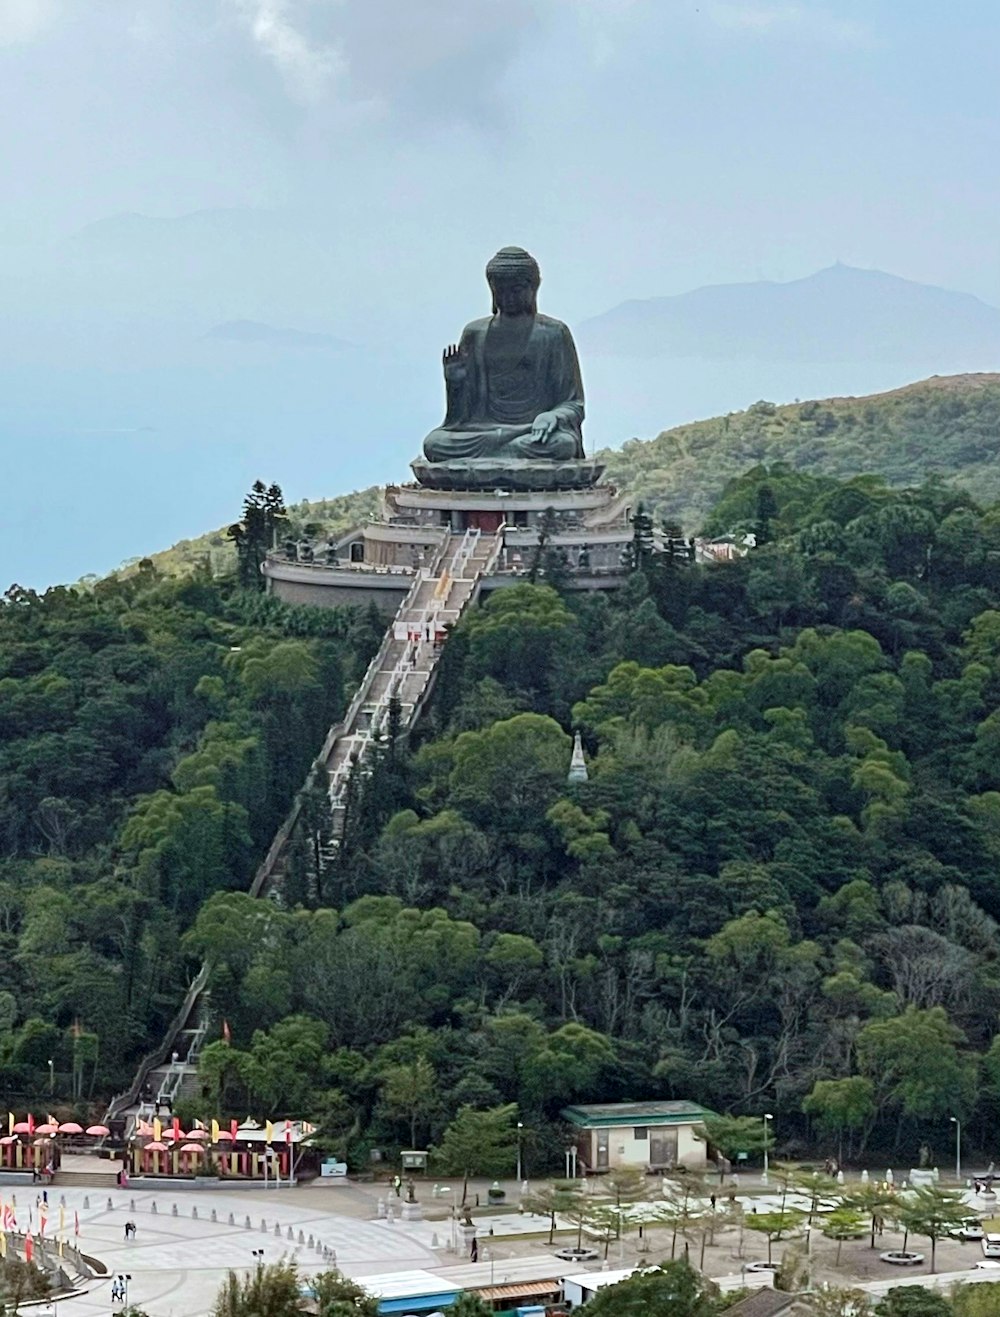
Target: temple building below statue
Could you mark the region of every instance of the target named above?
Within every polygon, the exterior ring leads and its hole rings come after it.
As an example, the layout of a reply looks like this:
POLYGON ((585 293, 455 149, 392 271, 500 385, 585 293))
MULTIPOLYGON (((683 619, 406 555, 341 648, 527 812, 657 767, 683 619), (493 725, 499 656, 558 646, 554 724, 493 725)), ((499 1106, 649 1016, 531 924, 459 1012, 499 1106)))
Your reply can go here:
POLYGON ((264 567, 269 592, 286 602, 331 606, 374 602, 384 612, 392 614, 408 591, 416 574, 428 570, 447 539, 470 531, 501 536, 502 544, 494 570, 481 584, 484 592, 516 583, 530 574, 544 522, 549 526, 549 545, 564 552, 566 588, 585 590, 617 588, 627 576, 623 558, 632 537, 632 500, 608 483, 599 482, 582 489, 517 490, 492 489, 488 491, 429 489, 415 483, 386 485, 379 517, 356 527, 335 540, 306 544, 289 544, 269 555, 264 567))

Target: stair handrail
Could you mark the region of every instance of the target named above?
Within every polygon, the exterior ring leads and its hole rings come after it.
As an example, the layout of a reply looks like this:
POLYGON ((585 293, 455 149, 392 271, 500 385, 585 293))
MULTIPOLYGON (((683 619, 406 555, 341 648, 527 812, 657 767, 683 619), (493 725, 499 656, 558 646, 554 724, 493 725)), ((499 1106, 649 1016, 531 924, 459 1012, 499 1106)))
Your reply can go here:
POLYGON ((104 1120, 105 1125, 124 1108, 134 1104, 150 1071, 163 1062, 173 1046, 174 1041, 186 1022, 195 1003, 207 984, 210 969, 209 962, 205 961, 190 984, 180 1007, 173 1018, 160 1045, 140 1061, 139 1067, 129 1088, 111 1099, 104 1120))

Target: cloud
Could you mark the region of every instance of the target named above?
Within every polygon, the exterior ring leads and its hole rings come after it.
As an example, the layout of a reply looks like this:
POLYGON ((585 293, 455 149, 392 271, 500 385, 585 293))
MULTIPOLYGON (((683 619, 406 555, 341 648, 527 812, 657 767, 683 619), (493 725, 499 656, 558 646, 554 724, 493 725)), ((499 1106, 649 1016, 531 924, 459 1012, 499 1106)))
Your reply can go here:
POLYGON ((0 46, 16 44, 32 40, 44 30, 56 18, 57 8, 55 0, 0 0, 0 46))
POLYGON ((335 45, 314 40, 302 20, 301 6, 294 6, 287 0, 230 0, 252 39, 264 56, 270 60, 281 76, 290 95, 304 103, 316 103, 326 95, 335 79, 344 70, 344 60, 335 45))
POLYGON ((720 28, 766 35, 795 37, 841 45, 857 46, 870 45, 871 31, 863 24, 836 16, 817 6, 794 3, 763 4, 748 0, 713 0, 702 8, 709 21, 720 28))

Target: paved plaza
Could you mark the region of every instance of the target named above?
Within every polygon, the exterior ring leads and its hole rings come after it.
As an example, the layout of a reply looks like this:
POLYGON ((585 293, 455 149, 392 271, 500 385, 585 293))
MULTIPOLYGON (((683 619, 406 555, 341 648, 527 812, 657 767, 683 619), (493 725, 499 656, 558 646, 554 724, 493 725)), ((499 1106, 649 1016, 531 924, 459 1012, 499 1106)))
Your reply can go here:
MULTIPOLYGON (((108 1266, 108 1276, 95 1278, 82 1293, 57 1302, 75 1317, 105 1317, 123 1305, 111 1302, 111 1285, 116 1274, 129 1273, 128 1302, 155 1317, 205 1317, 228 1270, 250 1271, 256 1263, 252 1251, 263 1248, 266 1264, 293 1258, 305 1274, 336 1267, 356 1278, 390 1271, 437 1267, 441 1257, 430 1247, 435 1234, 445 1243, 442 1223, 368 1220, 373 1207, 372 1199, 348 1186, 337 1189, 153 1191, 117 1191, 110 1194, 99 1190, 56 1188, 49 1192, 49 1235, 53 1233, 61 1197, 65 1197, 67 1239, 108 1266), (138 1229, 134 1241, 124 1242, 125 1221, 133 1219, 138 1229), (80 1236, 72 1240, 73 1212, 79 1213, 80 1236)), ((20 1186, 16 1197, 19 1222, 24 1224, 37 1192, 32 1186, 20 1186)))
MULTIPOLYGON (((548 1219, 522 1214, 492 1216, 473 1210, 480 1230, 480 1262, 473 1266, 464 1252, 449 1253, 451 1189, 446 1188, 435 1198, 430 1185, 420 1186, 421 1206, 438 1219, 408 1223, 399 1219, 400 1203, 386 1186, 318 1182, 290 1189, 210 1189, 108 1190, 55 1187, 49 1191, 49 1236, 53 1235, 61 1199, 65 1199, 66 1238, 106 1266, 109 1274, 93 1278, 83 1291, 53 1304, 24 1305, 24 1311, 54 1317, 54 1306, 71 1317, 108 1317, 123 1306, 111 1300, 111 1287, 116 1274, 129 1274, 128 1301, 154 1317, 207 1317, 228 1270, 249 1273, 256 1264, 254 1252, 262 1249, 264 1263, 293 1259, 305 1275, 334 1267, 359 1281, 418 1271, 452 1275, 457 1285, 486 1284, 560 1274, 566 1265, 555 1260, 545 1242, 548 1219), (380 1197, 391 1205, 396 1215, 391 1221, 376 1216, 380 1197), (135 1240, 124 1241, 124 1224, 131 1219, 137 1226, 135 1240), (80 1236, 72 1240, 73 1212, 79 1213, 80 1236)), ((17 1189, 17 1215, 23 1229, 39 1190, 24 1184, 17 1189)), ((773 1192, 740 1199, 745 1210, 779 1208, 782 1198, 773 1192)), ((942 1245, 961 1267, 970 1266, 978 1255, 978 1246, 942 1245)), ((883 1278, 870 1285, 876 1291, 901 1283, 929 1283, 924 1272, 883 1278)), ((721 1276, 739 1266, 729 1257, 720 1257, 710 1271, 721 1276)), ((986 1280, 984 1273, 963 1272, 962 1279, 986 1280)), ((963 1195, 974 1211, 975 1195, 963 1195)))

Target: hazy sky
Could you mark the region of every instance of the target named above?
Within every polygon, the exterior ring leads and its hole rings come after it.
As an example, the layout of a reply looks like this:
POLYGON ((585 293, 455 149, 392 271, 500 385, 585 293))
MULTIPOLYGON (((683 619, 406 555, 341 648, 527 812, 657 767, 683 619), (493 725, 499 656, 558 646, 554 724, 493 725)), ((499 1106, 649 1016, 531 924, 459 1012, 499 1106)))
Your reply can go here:
MULTIPOLYGON (((548 299, 568 317, 596 312, 625 296, 681 291, 700 282, 799 275, 838 258, 1000 299, 997 75, 1000 9, 992 0, 602 0, 0 0, 0 223, 9 242, 54 238, 119 211, 170 217, 205 208, 251 207, 320 216, 343 245, 345 295, 411 316, 410 296, 431 297, 439 279, 449 301, 495 246, 512 240, 539 250, 548 299)), ((329 319, 348 328, 351 312, 336 306, 329 319)))
MULTIPOLYGON (((622 301, 740 279, 797 277, 838 260, 968 291, 1000 304, 1000 116, 997 111, 1000 8, 993 0, 384 0, 0 0, 0 350, 7 363, 42 371, 106 350, 102 368, 115 369, 115 329, 144 316, 203 332, 218 320, 245 316, 339 335, 372 348, 390 341, 425 350, 437 408, 439 347, 484 306, 483 263, 496 247, 511 242, 529 246, 543 264, 543 308, 573 323, 622 301), (164 230, 204 252, 160 270, 145 229, 139 247, 117 258, 132 236, 102 222, 127 213, 167 220, 206 211, 219 213, 164 230)), ((0 441, 24 434, 24 407, 4 427, 5 381, 0 376, 0 441)), ((153 528, 148 549, 175 538, 174 525, 153 528)), ((330 477, 316 493, 338 492, 330 477)), ((113 564, 80 561, 80 571, 113 564)))

